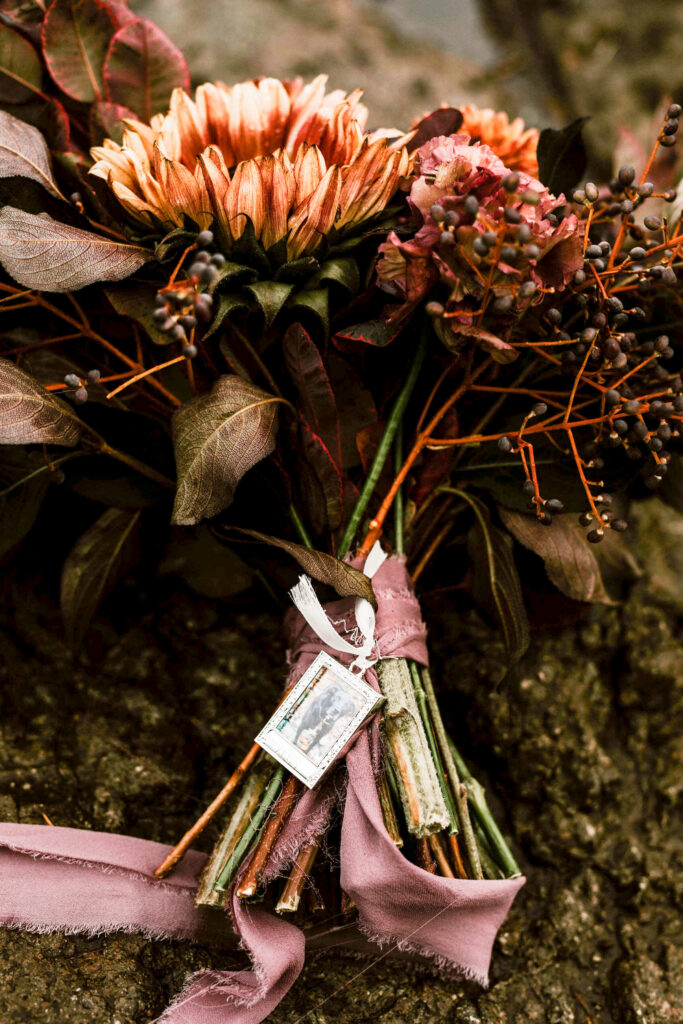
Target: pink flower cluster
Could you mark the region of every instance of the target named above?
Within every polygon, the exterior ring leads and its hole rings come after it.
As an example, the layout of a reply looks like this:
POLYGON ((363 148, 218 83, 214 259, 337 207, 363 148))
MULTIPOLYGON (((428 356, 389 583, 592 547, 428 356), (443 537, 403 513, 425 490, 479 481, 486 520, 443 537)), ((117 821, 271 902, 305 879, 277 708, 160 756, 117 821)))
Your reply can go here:
POLYGON ((406 312, 427 296, 439 283, 446 286, 446 307, 453 331, 468 334, 474 312, 481 316, 480 303, 486 294, 488 312, 501 315, 518 313, 547 292, 564 288, 583 264, 580 222, 572 212, 563 218, 554 212, 564 205, 564 196, 553 196, 540 181, 526 173, 510 171, 488 145, 472 144, 468 135, 455 135, 430 139, 419 151, 408 202, 422 224, 412 238, 403 238, 393 230, 382 247, 378 271, 381 287, 403 300, 402 312, 406 312))

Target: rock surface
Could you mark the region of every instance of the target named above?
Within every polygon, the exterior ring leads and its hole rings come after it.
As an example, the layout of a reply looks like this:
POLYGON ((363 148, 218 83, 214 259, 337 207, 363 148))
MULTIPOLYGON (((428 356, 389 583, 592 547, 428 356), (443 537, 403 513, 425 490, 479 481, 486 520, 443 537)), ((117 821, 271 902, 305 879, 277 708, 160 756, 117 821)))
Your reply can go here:
MULTIPOLYGON (((385 959, 373 965, 327 953, 309 963, 301 979, 268 1021, 290 1024, 304 1016, 317 1024, 408 1021, 423 1024, 672 1024, 683 1021, 683 956, 676 902, 680 899, 683 857, 675 821, 681 787, 683 684, 680 609, 662 578, 637 581, 621 606, 594 608, 570 626, 536 633, 525 661, 503 679, 503 650, 494 631, 473 611, 436 613, 442 602, 425 595, 437 676, 452 733, 487 791, 529 879, 498 938, 489 990, 434 977, 419 966, 385 959)), ((96 621, 84 650, 74 655, 63 646, 53 584, 23 568, 6 574, 2 601, 0 646, 5 704, 0 729, 0 811, 5 819, 41 824, 45 812, 55 824, 119 831, 169 842, 175 840, 218 789, 274 700, 283 677, 284 654, 278 615, 201 600, 178 586, 138 590, 130 581, 96 621)), ((37 936, 8 931, 0 932, 0 1021, 4 1024, 145 1024, 157 1015, 193 969, 242 965, 240 958, 182 942, 151 942, 136 936, 37 936)), ((637 509, 641 551, 646 553, 657 504, 637 509)), ((672 516, 659 508, 658 520, 670 524, 672 516)), ((205 849, 216 832, 201 840, 205 849)))

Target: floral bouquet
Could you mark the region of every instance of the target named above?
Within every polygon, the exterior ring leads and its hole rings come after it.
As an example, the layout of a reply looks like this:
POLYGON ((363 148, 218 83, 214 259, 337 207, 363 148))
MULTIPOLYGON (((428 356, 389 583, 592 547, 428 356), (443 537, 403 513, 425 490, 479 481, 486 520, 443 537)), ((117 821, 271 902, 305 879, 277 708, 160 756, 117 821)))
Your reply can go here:
POLYGON ((105 507, 68 556, 61 581, 66 634, 78 644, 104 596, 139 560, 143 532, 162 556, 178 542, 179 526, 229 580, 260 580, 272 594, 291 591, 289 673, 280 707, 264 710, 264 727, 217 798, 154 872, 162 880, 229 799, 226 825, 198 880, 197 915, 225 908, 254 961, 254 974, 201 976, 171 1012, 179 1020, 220 1019, 226 1001, 240 1006, 235 1021, 261 1021, 292 984, 302 966, 304 942, 393 944, 485 983, 493 938, 523 878, 483 794, 447 732, 432 680, 418 590, 445 581, 466 592, 498 624, 510 664, 524 653, 530 636, 519 567, 533 576, 539 563, 567 602, 613 601, 614 586, 634 565, 624 544, 629 497, 660 488, 667 500, 680 502, 682 388, 677 340, 681 299, 677 276, 683 245, 673 152, 681 107, 666 104, 649 159, 619 168, 609 183, 581 182, 588 164, 579 122, 539 133, 488 109, 442 107, 404 130, 368 130, 360 93, 328 92, 327 79, 201 84, 191 98, 185 59, 158 28, 113 0, 55 0, 49 4, 0 2, 0 289, 3 320, 0 399, 2 553, 12 553, 33 526, 50 485, 90 497, 105 507))

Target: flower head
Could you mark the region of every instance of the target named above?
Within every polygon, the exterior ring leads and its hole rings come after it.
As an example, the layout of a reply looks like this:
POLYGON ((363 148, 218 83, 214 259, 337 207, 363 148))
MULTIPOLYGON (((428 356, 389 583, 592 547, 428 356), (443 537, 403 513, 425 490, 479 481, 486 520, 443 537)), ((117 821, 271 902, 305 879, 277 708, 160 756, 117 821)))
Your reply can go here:
POLYGON ((89 172, 105 180, 128 215, 151 229, 182 227, 186 217, 203 230, 213 224, 223 248, 228 251, 250 225, 265 249, 284 239, 289 260, 313 251, 330 229, 344 230, 381 213, 410 169, 411 159, 405 147, 407 138, 392 130, 365 133, 367 110, 360 102, 360 93, 326 92, 326 75, 307 83, 269 78, 237 84, 231 88, 208 82, 197 89, 194 102, 181 88, 173 91, 168 114, 154 116, 149 125, 131 119, 124 122, 123 145, 108 139, 90 152, 96 162, 89 172))
POLYGON ((534 176, 538 175, 537 149, 539 134, 538 130, 532 128, 526 129, 523 119, 519 117, 510 122, 506 113, 495 111, 489 108, 482 109, 472 105, 465 105, 460 108, 463 118, 461 131, 469 136, 474 141, 478 141, 487 146, 498 156, 509 169, 524 172, 534 176))
POLYGON ((448 323, 461 333, 467 333, 484 297, 497 303, 501 312, 522 311, 545 289, 563 288, 582 265, 581 226, 574 213, 561 219, 557 212, 563 204, 563 196, 555 197, 538 180, 523 172, 512 172, 487 145, 473 144, 467 135, 432 138, 418 150, 415 175, 408 200, 422 223, 413 238, 403 240, 394 231, 380 248, 379 279, 384 288, 404 300, 404 309, 410 309, 440 282, 449 288, 448 323))

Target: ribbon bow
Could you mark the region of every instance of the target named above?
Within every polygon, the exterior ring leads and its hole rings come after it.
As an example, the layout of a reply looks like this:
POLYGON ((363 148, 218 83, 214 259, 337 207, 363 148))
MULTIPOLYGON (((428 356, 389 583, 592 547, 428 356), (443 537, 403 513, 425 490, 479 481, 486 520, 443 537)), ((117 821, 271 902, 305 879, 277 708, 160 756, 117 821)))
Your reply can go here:
MULTIPOLYGON (((372 656, 375 645, 375 611, 371 603, 365 598, 355 598, 355 614, 356 622, 361 639, 360 645, 352 644, 340 635, 326 613, 313 587, 312 581, 308 575, 302 575, 297 583, 290 591, 290 595, 296 607, 311 628, 326 646, 336 651, 355 656, 349 669, 358 670, 361 675, 380 658, 372 656)), ((380 544, 376 542, 366 560, 363 571, 371 580, 387 557, 380 544)))

